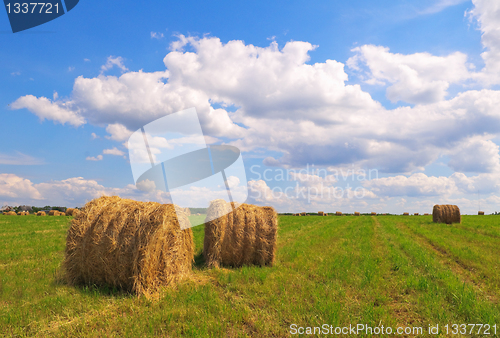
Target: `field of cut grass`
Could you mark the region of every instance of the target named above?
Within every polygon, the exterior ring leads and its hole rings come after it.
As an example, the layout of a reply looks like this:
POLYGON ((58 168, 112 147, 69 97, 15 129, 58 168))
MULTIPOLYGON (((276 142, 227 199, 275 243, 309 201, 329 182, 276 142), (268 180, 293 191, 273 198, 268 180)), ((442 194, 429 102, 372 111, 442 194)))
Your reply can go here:
POLYGON ((325 324, 341 327, 362 323, 372 327, 422 327, 425 337, 429 325, 440 324, 441 336, 483 336, 479 334, 452 335, 452 324, 491 324, 489 337, 500 336, 500 216, 464 216, 461 225, 432 224, 431 216, 384 216, 302 217, 280 216, 277 259, 274 267, 256 267, 204 269, 202 256, 203 226, 194 227, 196 254, 192 277, 175 287, 166 289, 160 300, 147 300, 110 288, 90 286, 74 288, 58 281, 59 269, 63 259, 66 233, 71 217, 0 216, 0 336, 17 336, 93 337, 98 336, 125 337, 160 336, 171 337, 290 337, 291 327, 317 327, 325 324), (449 335, 442 327, 449 324, 449 335))

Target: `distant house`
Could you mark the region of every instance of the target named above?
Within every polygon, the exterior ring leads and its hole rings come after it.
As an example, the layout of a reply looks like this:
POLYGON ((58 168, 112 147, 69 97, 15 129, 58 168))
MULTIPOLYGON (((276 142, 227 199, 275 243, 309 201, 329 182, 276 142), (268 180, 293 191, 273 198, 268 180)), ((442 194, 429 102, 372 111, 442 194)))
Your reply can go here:
POLYGON ((26 211, 31 212, 33 212, 32 208, 33 207, 24 205, 19 207, 19 211, 26 212, 26 211))
POLYGON ((12 208, 14 207, 11 207, 6 205, 0 208, 0 212, 8 212, 14 209, 12 208))

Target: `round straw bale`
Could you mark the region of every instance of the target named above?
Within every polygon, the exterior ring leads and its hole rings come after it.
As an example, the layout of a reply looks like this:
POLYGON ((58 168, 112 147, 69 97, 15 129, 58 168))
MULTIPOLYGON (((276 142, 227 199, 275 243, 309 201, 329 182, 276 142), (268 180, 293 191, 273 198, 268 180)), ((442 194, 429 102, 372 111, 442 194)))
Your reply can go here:
POLYGON ((354 216, 360 216, 360 212, 354 212, 354 216))
POLYGON ((58 212, 57 210, 50 210, 48 214, 50 216, 57 216, 58 212))
POLYGON ((461 223, 461 218, 460 209, 455 205, 435 205, 433 208, 433 223, 444 223, 448 224, 457 223, 461 223))
POLYGON ((328 213, 324 213, 323 216, 328 216, 328 213))
POLYGON ((342 212, 338 211, 336 211, 335 215, 338 216, 342 216, 342 212))
POLYGON ((418 213, 414 213, 414 216, 418 216, 420 214, 418 213))
POLYGON ((404 212, 403 215, 404 216, 409 216, 409 213, 408 212, 404 212))
POLYGON ((19 216, 24 215, 23 212, 17 212, 18 217, 19 216))
POLYGON ((424 216, 428 216, 430 214, 428 213, 424 213, 424 216))
POLYGON ((377 215, 377 213, 375 212, 371 212, 371 215, 377 215))
POLYGON ((139 202, 114 196, 110 197, 105 196, 89 201, 73 220, 67 235, 65 254, 65 259, 63 264, 67 281, 72 285, 83 284, 111 285, 148 297, 157 293, 160 287, 170 284, 184 277, 190 272, 194 256, 193 236, 188 217, 181 211, 176 212, 174 205, 151 202, 139 202))
POLYGON ((234 205, 220 199, 212 201, 207 211, 207 216, 205 226, 204 248, 203 252, 207 266, 212 267, 218 267, 222 265, 234 266, 251 265, 267 265, 271 266, 274 264, 277 238, 278 219, 276 211, 271 207, 260 207, 248 204, 234 205))
POLYGON ((478 215, 484 215, 484 211, 478 211, 478 215))
POLYGON ((322 211, 318 211, 318 215, 321 216, 325 215, 324 214, 324 212, 322 211))
POLYGON ((76 209, 71 208, 67 208, 65 213, 67 217, 68 216, 73 216, 73 211, 76 209))
POLYGON ((36 215, 39 216, 46 216, 46 213, 42 211, 39 211, 39 213, 38 211, 36 215))
POLYGON ((62 212, 59 212, 58 216, 66 216, 66 213, 62 212))
POLYGON ((80 212, 80 210, 78 209, 73 209, 72 211, 72 215, 73 217, 77 217, 80 212))

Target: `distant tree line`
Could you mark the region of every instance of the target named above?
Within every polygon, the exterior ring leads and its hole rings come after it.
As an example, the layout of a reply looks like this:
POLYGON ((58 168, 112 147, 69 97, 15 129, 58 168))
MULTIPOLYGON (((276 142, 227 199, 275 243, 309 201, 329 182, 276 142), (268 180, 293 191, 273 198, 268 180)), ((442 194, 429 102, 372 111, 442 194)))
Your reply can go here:
POLYGON ((65 212, 67 208, 66 207, 54 206, 50 206, 38 207, 32 206, 32 209, 34 213, 38 212, 39 211, 53 210, 57 210, 61 212, 65 212))
POLYGON ((198 213, 202 214, 206 214, 207 212, 207 208, 194 208, 190 207, 191 214, 196 214, 198 213))

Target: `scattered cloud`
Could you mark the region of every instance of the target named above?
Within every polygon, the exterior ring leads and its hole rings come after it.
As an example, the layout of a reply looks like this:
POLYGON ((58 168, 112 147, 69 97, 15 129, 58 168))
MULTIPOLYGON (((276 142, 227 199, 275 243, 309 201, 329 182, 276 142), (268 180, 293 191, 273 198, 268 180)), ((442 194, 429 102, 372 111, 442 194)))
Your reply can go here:
POLYGON ((87 58, 84 58, 84 62, 91 62, 91 60, 87 58))
POLYGON ((115 147, 111 149, 105 149, 103 150, 103 154, 107 155, 124 156, 125 154, 124 152, 120 150, 115 147))
POLYGON ((106 64, 102 65, 101 68, 101 74, 108 70, 109 70, 116 66, 118 68, 123 72, 127 72, 128 68, 123 64, 124 60, 123 58, 119 56, 118 57, 108 56, 106 64))
POLYGON ((63 125, 67 123, 76 127, 77 127, 85 123, 85 119, 79 115, 78 111, 71 109, 73 105, 71 101, 56 100, 52 101, 45 97, 40 97, 38 98, 32 95, 27 95, 19 98, 11 104, 11 109, 21 109, 26 108, 39 117, 42 121, 48 119, 63 124, 63 125))
POLYGON ((158 39, 158 40, 163 38, 164 36, 164 34, 160 32, 151 32, 150 35, 151 33, 151 38, 158 39))
POLYGON ((99 136, 94 133, 91 133, 91 138, 92 140, 100 138, 99 136))
POLYGON ((432 55, 428 53, 418 53, 407 55, 390 53, 389 48, 371 45, 365 45, 351 50, 357 54, 347 60, 348 68, 360 72, 366 83, 374 85, 381 85, 390 84, 386 92, 387 98, 393 102, 401 101, 414 104, 427 104, 442 101, 445 97, 450 84, 461 83, 474 76, 469 71, 469 66, 467 62, 467 55, 457 52, 442 57, 432 55), (367 68, 363 73, 363 69, 365 65, 367 68))
POLYGON ((33 157, 29 155, 24 154, 20 152, 16 152, 16 154, 12 155, 11 155, 0 153, 0 165, 40 165, 45 164, 44 160, 33 157))
POLYGON ((462 3, 469 1, 470 0, 437 0, 430 6, 423 10, 418 13, 423 15, 428 14, 434 14, 442 11, 449 7, 461 4, 462 3))
POLYGON ((132 132, 127 129, 126 127, 121 124, 117 123, 113 124, 110 124, 106 127, 106 131, 110 134, 110 136, 106 136, 106 138, 120 142, 125 141, 131 136, 132 132))
POLYGON ((0 198, 6 198, 16 200, 22 200, 26 199, 33 200, 39 200, 43 199, 43 198, 39 191, 35 188, 33 184, 30 180, 19 177, 14 174, 0 174, 0 198))
POLYGON ((73 72, 71 71, 75 70, 75 67, 71 66, 69 66, 68 69, 69 72, 73 72))
POLYGON ((102 155, 99 155, 95 157, 90 157, 90 156, 86 158, 86 160, 91 161, 100 161, 104 158, 103 157, 102 155))
POLYGON ((468 12, 469 18, 477 20, 480 29, 482 33, 481 40, 483 46, 485 50, 481 55, 485 63, 485 67, 481 71, 481 81, 488 86, 500 83, 500 7, 496 1, 484 0, 473 0, 474 8, 468 12))
POLYGON ((22 73, 18 71, 16 72, 12 72, 11 75, 14 76, 20 76, 21 74, 22 73))

